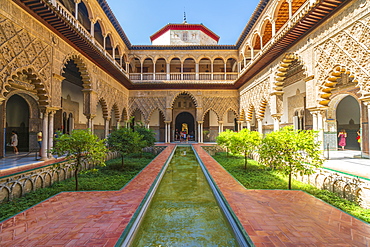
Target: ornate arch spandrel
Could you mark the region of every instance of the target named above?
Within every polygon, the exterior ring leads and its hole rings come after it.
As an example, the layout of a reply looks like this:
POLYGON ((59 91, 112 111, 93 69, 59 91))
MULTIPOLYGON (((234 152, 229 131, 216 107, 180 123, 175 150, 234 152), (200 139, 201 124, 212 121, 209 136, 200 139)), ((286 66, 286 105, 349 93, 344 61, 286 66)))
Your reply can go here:
POLYGON ((219 119, 219 121, 223 121, 223 116, 225 115, 227 111, 231 109, 236 115, 238 118, 239 106, 239 101, 238 97, 205 97, 207 96, 203 97, 203 108, 206 109, 211 109, 215 112, 219 119))
MULTIPOLYGON (((328 87, 325 84, 329 82, 336 84, 337 80, 331 77, 339 77, 339 74, 331 74, 339 72, 342 73, 347 73, 353 76, 357 87, 359 87, 362 97, 365 98, 370 96, 370 63, 368 62, 370 57, 370 36, 368 35, 370 31, 370 17, 367 17, 362 20, 356 21, 348 27, 338 32, 334 35, 325 40, 314 48, 314 51, 317 58, 315 66, 316 70, 317 86, 320 92, 317 98, 320 103, 321 93, 329 93, 322 90, 328 87), (341 69, 338 70, 338 65, 341 69)), ((321 102, 327 105, 330 101, 330 97, 328 98, 323 98, 327 102, 321 102)))
POLYGON ((9 80, 13 80, 13 76, 24 71, 27 71, 27 73, 36 76, 32 79, 36 84, 41 82, 43 92, 38 94, 42 96, 46 92, 50 92, 52 71, 52 67, 51 63, 52 59, 52 47, 31 34, 2 15, 0 15, 0 90, 2 96, 7 93, 11 87, 9 84, 9 80))
POLYGON ((171 98, 170 102, 169 100, 170 106, 172 109, 173 107, 173 106, 176 100, 180 95, 185 94, 189 96, 192 100, 195 107, 200 107, 199 100, 193 93, 186 91, 179 91, 181 92, 177 92, 170 96, 171 98))
POLYGON ((134 110, 139 109, 143 115, 145 122, 149 121, 151 113, 155 110, 153 109, 158 109, 163 112, 166 112, 166 98, 164 97, 130 97, 129 100, 129 108, 128 115, 130 116, 133 114, 134 110))

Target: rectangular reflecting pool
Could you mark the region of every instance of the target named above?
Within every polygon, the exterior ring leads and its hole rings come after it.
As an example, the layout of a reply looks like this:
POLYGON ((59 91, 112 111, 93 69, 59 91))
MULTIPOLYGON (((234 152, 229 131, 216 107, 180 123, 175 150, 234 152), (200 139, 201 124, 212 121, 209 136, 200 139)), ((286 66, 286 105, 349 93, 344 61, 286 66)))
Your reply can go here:
POLYGON ((130 246, 227 246, 239 246, 232 229, 221 210, 206 179, 194 153, 191 146, 178 146, 170 162, 150 204, 135 234, 135 236, 130 246))

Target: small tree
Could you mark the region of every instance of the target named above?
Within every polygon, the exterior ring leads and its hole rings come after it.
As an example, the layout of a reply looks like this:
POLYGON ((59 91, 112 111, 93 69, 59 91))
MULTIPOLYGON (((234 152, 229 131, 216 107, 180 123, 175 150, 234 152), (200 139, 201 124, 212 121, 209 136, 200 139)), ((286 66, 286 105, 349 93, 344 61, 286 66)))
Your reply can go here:
POLYGON ((220 133, 219 134, 216 138, 216 141, 218 145, 224 148, 226 148, 227 154, 228 156, 228 152, 231 146, 231 141, 232 137, 235 133, 229 129, 226 129, 226 130, 220 133))
POLYGON ((82 163, 86 161, 99 165, 104 166, 106 157, 107 149, 105 145, 105 140, 99 140, 99 138, 88 130, 73 130, 69 136, 68 134, 60 135, 55 138, 54 146, 52 150, 52 154, 56 154, 59 156, 66 155, 66 159, 69 159, 73 161, 72 166, 74 172, 76 184, 76 192, 78 189, 78 174, 81 168, 82 163))
POLYGON ((259 144, 260 146, 261 140, 261 135, 260 133, 255 131, 251 131, 248 129, 242 129, 242 130, 238 132, 231 135, 230 145, 230 149, 232 153, 235 153, 240 154, 244 156, 244 165, 245 169, 247 168, 248 158, 254 151, 257 151, 259 144))
POLYGON ((317 132, 310 130, 294 130, 292 126, 286 126, 278 131, 272 132, 266 135, 266 137, 262 140, 262 144, 259 150, 260 160, 265 164, 277 169, 289 177, 288 185, 288 189, 291 189, 291 180, 292 174, 300 173, 301 175, 306 174, 311 174, 313 171, 313 167, 318 167, 323 164, 323 160, 321 156, 320 143, 315 140, 317 136, 317 132))
POLYGON ((140 152, 142 149, 146 144, 146 142, 143 138, 143 136, 138 133, 139 132, 134 131, 130 128, 127 128, 123 127, 111 133, 108 138, 108 143, 109 147, 116 151, 120 152, 122 160, 122 168, 124 164, 124 156, 125 156, 132 153, 140 152))
POLYGON ((143 147, 141 148, 150 147, 154 146, 156 140, 155 138, 155 134, 152 129, 147 128, 141 124, 139 124, 135 126, 135 130, 133 130, 137 132, 141 135, 144 142, 143 143, 143 147))

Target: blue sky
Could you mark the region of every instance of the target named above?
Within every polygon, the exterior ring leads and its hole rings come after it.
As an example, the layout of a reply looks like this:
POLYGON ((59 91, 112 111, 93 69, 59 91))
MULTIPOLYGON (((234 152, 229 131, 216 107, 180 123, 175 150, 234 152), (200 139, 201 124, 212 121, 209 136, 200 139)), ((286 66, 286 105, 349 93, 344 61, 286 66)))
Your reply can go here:
POLYGON ((169 23, 182 23, 185 9, 187 22, 191 24, 199 24, 201 23, 218 35, 220 37, 219 44, 231 45, 235 44, 248 21, 259 2, 259 0, 192 0, 183 1, 169 0, 106 0, 130 41, 134 45, 150 45, 150 36, 169 23))

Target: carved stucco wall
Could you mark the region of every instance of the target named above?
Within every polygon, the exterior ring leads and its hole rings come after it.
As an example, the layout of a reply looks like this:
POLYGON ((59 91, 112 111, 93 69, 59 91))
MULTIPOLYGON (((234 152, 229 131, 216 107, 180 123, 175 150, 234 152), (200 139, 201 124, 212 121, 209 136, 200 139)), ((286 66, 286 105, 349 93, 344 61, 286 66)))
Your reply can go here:
MULTIPOLYGON (((44 85, 47 97, 48 106, 57 107, 61 107, 61 86, 63 78, 61 75, 68 60, 73 60, 77 65, 81 74, 84 88, 88 89, 92 92, 91 97, 85 97, 84 102, 85 106, 84 113, 94 113, 98 100, 102 98, 106 100, 109 113, 115 104, 121 114, 128 104, 128 90, 123 86, 80 54, 58 37, 53 34, 43 26, 31 19, 23 18, 24 22, 18 24, 16 22, 20 14, 16 11, 11 20, 0 13, 0 98, 4 99, 9 98, 9 91, 19 88, 26 92, 36 95, 41 93, 35 90, 32 79, 36 78, 44 85), (28 21, 36 24, 26 27, 22 26, 28 21), (29 27, 37 28, 37 30, 28 30, 29 27)), ((15 6, 10 7, 17 9, 15 6)))
POLYGON ((334 69, 335 67, 340 66, 345 73, 354 77, 354 80, 357 80, 357 85, 360 89, 361 94, 366 97, 370 92, 370 65, 369 61, 370 53, 370 19, 368 15, 366 17, 353 23, 348 27, 342 30, 319 45, 315 47, 315 54, 317 58, 316 66, 318 78, 317 80, 318 86, 322 86, 322 84, 326 82, 327 78, 334 69))
MULTIPOLYGON (((4 16, 0 14, 0 82, 1 96, 4 98, 10 89, 9 80, 12 80, 25 72, 28 74, 32 74, 33 79, 38 78, 46 91, 51 92, 51 85, 52 67, 51 63, 52 59, 52 47, 28 32, 8 19, 4 16)), ((31 78, 27 78, 29 81, 21 80, 15 80, 12 85, 16 84, 20 87, 29 90, 35 90, 34 86, 26 84, 32 82, 31 78)))
POLYGON ((166 115, 166 121, 172 121, 172 115, 167 112, 168 108, 171 111, 173 103, 174 103, 179 94, 186 94, 192 99, 194 104, 197 109, 197 117, 196 121, 202 121, 204 113, 211 109, 216 113, 220 121, 227 111, 230 110, 238 114, 239 110, 239 101, 237 91, 235 90, 216 91, 210 90, 198 90, 194 91, 190 90, 184 91, 173 90, 169 91, 156 92, 150 91, 143 91, 132 93, 129 99, 129 115, 133 113, 137 108, 142 113, 146 122, 148 122, 152 113, 155 109, 158 109, 166 115))

